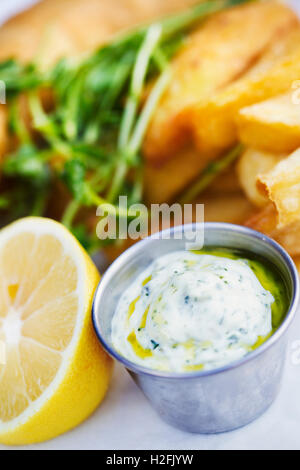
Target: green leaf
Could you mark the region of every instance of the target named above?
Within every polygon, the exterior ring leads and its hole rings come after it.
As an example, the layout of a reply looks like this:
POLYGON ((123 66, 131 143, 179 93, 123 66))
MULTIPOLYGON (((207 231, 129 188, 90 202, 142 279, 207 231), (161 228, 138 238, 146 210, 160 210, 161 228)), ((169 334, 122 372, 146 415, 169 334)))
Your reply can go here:
POLYGON ((12 177, 17 177, 28 180, 34 185, 43 186, 49 181, 50 175, 49 167, 46 160, 48 155, 39 151, 36 147, 31 144, 23 144, 16 153, 6 158, 3 167, 3 172, 5 176, 12 177))
POLYGON ((0 80, 5 83, 6 91, 8 98, 27 90, 34 88, 42 84, 42 78, 36 69, 34 65, 31 64, 23 66, 14 60, 8 60, 1 63, 0 66, 0 80))
POLYGON ((78 224, 70 228, 73 234, 87 251, 90 252, 92 249, 94 245, 95 241, 94 239, 88 231, 87 227, 83 224, 78 224))
POLYGON ((86 180, 86 168, 82 161, 74 159, 66 162, 64 169, 63 178, 68 188, 73 196, 75 200, 86 206, 97 205, 97 196, 93 190, 90 184, 86 180))
POLYGON ((77 201, 81 201, 84 195, 85 183, 86 170, 84 165, 81 161, 73 159, 66 162, 64 169, 63 178, 68 188, 74 197, 77 201))
POLYGON ((1 210, 6 209, 9 207, 11 202, 9 198, 4 196, 0 196, 0 208, 1 210))

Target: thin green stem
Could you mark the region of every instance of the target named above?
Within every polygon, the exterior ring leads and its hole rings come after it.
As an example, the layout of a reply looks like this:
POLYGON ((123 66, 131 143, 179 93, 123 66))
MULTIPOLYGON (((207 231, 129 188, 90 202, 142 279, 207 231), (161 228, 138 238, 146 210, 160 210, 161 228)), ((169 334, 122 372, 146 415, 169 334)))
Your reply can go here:
POLYGON ((192 26, 200 20, 204 19, 208 16, 229 7, 248 2, 249 0, 212 0, 203 2, 192 7, 183 12, 165 19, 162 23, 163 27, 163 41, 173 36, 179 32, 186 30, 192 26))
POLYGON ((155 63, 160 71, 161 72, 163 72, 169 64, 169 63, 165 55, 162 51, 160 47, 158 47, 154 50, 153 55, 153 59, 155 63))
POLYGON ((31 142, 31 137, 27 128, 24 122, 21 118, 19 114, 19 104, 17 99, 14 99, 11 105, 10 110, 10 121, 14 131, 21 143, 27 143, 27 144, 31 142))
POLYGON ((47 115, 44 111, 41 104, 37 91, 33 91, 29 93, 29 103, 32 114, 35 129, 39 130, 43 130, 49 126, 49 119, 47 115))
POLYGON ((107 198, 109 202, 114 202, 116 199, 119 193, 127 173, 128 166, 127 163, 126 158, 124 158, 124 154, 119 155, 119 162, 116 169, 110 189, 107 198))
POLYGON ((153 88, 139 117, 131 139, 121 155, 120 159, 108 197, 109 201, 114 201, 119 193, 126 176, 128 166, 132 165, 141 147, 147 129, 159 102, 171 79, 171 71, 170 67, 165 68, 167 62, 162 53, 160 51, 160 58, 164 66, 164 69, 153 88))
POLYGON ((120 191, 128 170, 128 164, 127 149, 132 129, 133 128, 141 98, 147 74, 152 56, 160 40, 162 30, 160 24, 155 24, 149 27, 144 40, 138 52, 136 62, 133 70, 130 88, 130 93, 125 108, 122 119, 118 143, 119 155, 119 159, 111 187, 108 193, 108 200, 113 203, 120 191))
POLYGON ((184 194, 181 198, 180 201, 181 204, 189 203, 194 201, 196 197, 200 195, 204 190, 208 188, 215 179, 223 172, 239 157, 243 150, 243 145, 240 144, 235 147, 222 158, 216 162, 210 163, 207 167, 202 173, 199 180, 190 187, 184 194))
POLYGON ((62 220, 62 224, 64 225, 69 229, 71 229, 74 219, 80 207, 80 203, 76 200, 72 200, 68 205, 63 215, 62 220))
POLYGON ((143 192, 143 182, 144 178, 143 171, 143 167, 142 165, 136 170, 135 182, 131 196, 132 201, 134 202, 138 202, 142 200, 143 192))
POLYGON ((48 142, 54 151, 67 158, 73 158, 74 154, 68 143, 60 139, 57 135, 54 129, 54 125, 50 118, 46 114, 42 107, 40 99, 36 91, 34 91, 29 94, 29 103, 33 119, 34 128, 41 133, 48 142))
POLYGON ((29 93, 29 104, 33 120, 33 124, 35 129, 40 132, 52 147, 55 150, 62 155, 69 156, 68 146, 65 142, 61 141, 58 138, 54 130, 53 122, 51 120, 45 112, 43 108, 37 91, 33 91, 29 93))
POLYGON ((125 209, 121 207, 114 205, 110 204, 108 201, 101 197, 97 195, 96 194, 94 200, 95 206, 105 206, 105 210, 110 214, 115 215, 119 217, 128 218, 129 216, 128 211, 125 209), (110 207, 114 208, 112 209, 114 210, 110 211, 110 207))
POLYGON ((69 91, 67 95, 66 104, 66 114, 63 123, 62 122, 64 135, 67 139, 72 141, 76 139, 78 135, 78 116, 80 112, 80 96, 82 92, 83 83, 84 79, 84 75, 75 78, 73 86, 71 86, 69 91))
POLYGON ((141 146, 146 132, 153 115, 162 96, 171 80, 171 69, 167 68, 160 76, 153 88, 145 105, 141 113, 131 139, 128 146, 128 155, 135 155, 139 150, 141 146))
POLYGON ((147 72, 149 67, 149 63, 154 50, 159 42, 161 35, 161 26, 158 24, 153 24, 148 30, 145 38, 138 53, 132 76, 130 92, 126 105, 121 125, 118 146, 119 149, 123 149, 126 147, 134 122, 141 97, 147 72))
POLYGON ((37 196, 36 200, 33 207, 31 214, 33 216, 39 217, 43 216, 45 211, 47 200, 47 194, 45 191, 41 191, 37 196))

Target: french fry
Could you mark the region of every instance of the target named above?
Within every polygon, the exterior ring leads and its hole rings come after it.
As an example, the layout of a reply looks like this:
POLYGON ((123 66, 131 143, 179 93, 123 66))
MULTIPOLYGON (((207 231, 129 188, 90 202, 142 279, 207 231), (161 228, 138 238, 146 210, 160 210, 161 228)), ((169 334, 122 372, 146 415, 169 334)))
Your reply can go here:
POLYGON ((173 158, 165 162, 159 166, 155 165, 151 162, 145 162, 144 177, 145 194, 144 195, 147 203, 160 203, 170 201, 200 174, 207 164, 207 159, 203 158, 193 149, 187 149, 179 153, 173 158))
POLYGON ((291 79, 300 75, 300 46, 296 46, 300 41, 299 23, 294 13, 283 5, 276 2, 254 2, 220 13, 209 20, 197 31, 191 35, 186 45, 179 53, 173 62, 173 79, 155 114, 145 140, 144 153, 147 159, 153 161, 162 161, 172 157, 188 142, 195 143, 200 153, 204 152, 213 156, 233 144, 236 136, 233 121, 237 111, 241 107, 277 93, 277 89, 285 91, 290 85, 291 79), (284 64, 282 58, 290 49, 297 50, 298 63, 284 64), (262 63, 257 66, 256 73, 244 80, 237 80, 257 63, 263 55, 262 63), (272 51, 265 58, 265 52, 272 43, 272 51), (272 90, 272 77, 276 81, 272 90), (271 68, 277 63, 276 71, 271 68), (267 72, 272 69, 270 77, 267 72), (228 85, 236 81, 233 86, 228 85))
POLYGON ((241 186, 250 201, 257 207, 263 207, 270 201, 266 194, 262 194, 257 187, 257 177, 261 174, 266 173, 274 168, 275 165, 285 156, 281 155, 263 152, 249 147, 242 155, 237 164, 237 173, 239 180, 241 186))
POLYGON ((240 141, 248 146, 254 147, 263 151, 278 153, 290 153, 300 147, 300 105, 293 101, 293 93, 287 93, 251 106, 243 108, 239 111, 237 119, 238 135, 240 141))
POLYGON ((221 222, 237 224, 242 224, 245 220, 245 218, 249 218, 253 215, 255 208, 241 191, 233 194, 219 194, 215 195, 209 194, 202 196, 197 202, 204 204, 204 214, 206 222, 221 222))
POLYGON ((228 195, 237 193, 241 191, 241 186, 238 175, 236 169, 236 164, 230 166, 227 170, 223 172, 214 180, 206 191, 207 194, 222 195, 228 195))
POLYGON ((295 258, 294 256, 294 261, 296 266, 299 273, 300 275, 300 256, 296 256, 295 258))
POLYGON ((187 126, 187 119, 191 123, 195 144, 198 151, 207 154, 218 154, 234 144, 238 139, 236 120, 238 113, 244 107, 259 102, 290 90, 294 81, 300 76, 300 30, 288 34, 286 46, 287 50, 291 47, 291 53, 279 57, 275 44, 272 48, 250 72, 218 94, 208 102, 182 114, 181 119, 185 121, 187 126))
MULTIPOLYGON (((199 155, 195 149, 191 148, 184 150, 171 159, 158 166, 146 161, 144 172, 145 194, 146 203, 159 203, 174 200, 175 196, 181 194, 184 189, 203 175, 203 171, 207 170, 210 161, 204 156, 199 155)), ((221 171, 218 177, 218 169, 211 171, 216 173, 215 179, 212 181, 206 191, 215 194, 228 194, 236 192, 240 190, 239 182, 233 164, 226 170, 221 171)))
POLYGON ((284 229, 278 229, 271 234, 271 237, 275 239, 278 243, 284 247, 291 256, 300 256, 300 245, 299 241, 300 235, 300 222, 295 222, 297 223, 292 224, 284 229))
POLYGON ((300 153, 299 149, 290 156, 282 160, 269 172, 263 175, 258 175, 258 188, 268 197, 271 202, 263 209, 248 220, 245 225, 264 233, 275 239, 279 243, 293 256, 300 256, 300 153))
POLYGON ((273 202, 276 208, 278 216, 278 228, 281 229, 290 225, 296 222, 300 222, 300 149, 281 161, 268 173, 258 176, 257 184, 259 189, 273 202))
POLYGON ((291 224, 281 229, 277 227, 277 212, 274 204, 271 203, 262 210, 246 221, 245 225, 260 232, 264 233, 274 239, 286 249, 291 256, 300 256, 300 222, 298 221, 291 224))
POLYGON ((253 229, 266 234, 270 236, 276 232, 277 228, 277 214, 276 209, 273 203, 269 203, 265 208, 255 214, 250 218, 246 220, 245 225, 253 229))

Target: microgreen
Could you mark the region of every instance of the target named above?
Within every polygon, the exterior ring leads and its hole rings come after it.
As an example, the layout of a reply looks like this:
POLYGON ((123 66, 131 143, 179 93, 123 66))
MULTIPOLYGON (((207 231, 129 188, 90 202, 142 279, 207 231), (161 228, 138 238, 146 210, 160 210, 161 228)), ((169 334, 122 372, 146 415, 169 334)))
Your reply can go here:
POLYGON ((244 0, 212 0, 203 2, 184 12, 118 36, 85 59, 63 58, 50 71, 41 71, 36 64, 23 65, 14 60, 9 60, 0 64, 0 80, 5 81, 9 108, 9 122, 10 132, 18 145, 7 155, 2 166, 4 182, 0 199, 0 209, 6 212, 5 220, 31 214, 47 215, 49 197, 55 196, 58 186, 63 186, 67 196, 62 213, 58 216, 89 249, 95 248, 95 234, 89 235, 89 228, 84 218, 78 217, 84 207, 87 212, 103 202, 115 204, 119 195, 127 194, 131 203, 141 201, 143 190, 142 159, 141 150, 144 137, 157 106, 172 77, 172 71, 169 62, 182 44, 188 31, 207 16, 228 7, 248 1, 244 0), (20 103, 20 96, 27 102, 30 123, 23 117, 20 103), (41 93, 46 91, 50 97, 47 107, 41 93), (146 85, 149 92, 145 94, 146 85))

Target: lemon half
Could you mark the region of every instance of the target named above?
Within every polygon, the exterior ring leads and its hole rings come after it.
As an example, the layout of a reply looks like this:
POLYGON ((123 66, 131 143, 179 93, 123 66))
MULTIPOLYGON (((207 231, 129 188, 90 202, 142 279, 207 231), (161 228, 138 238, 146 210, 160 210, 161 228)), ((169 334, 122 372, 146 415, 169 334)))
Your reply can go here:
POLYGON ((75 238, 61 225, 51 220, 42 218, 25 218, 0 231, 0 442, 13 445, 35 443, 50 439, 76 426, 93 412, 105 395, 111 374, 112 361, 100 347, 93 331, 91 313, 93 295, 99 280, 99 274, 91 260, 75 238))

